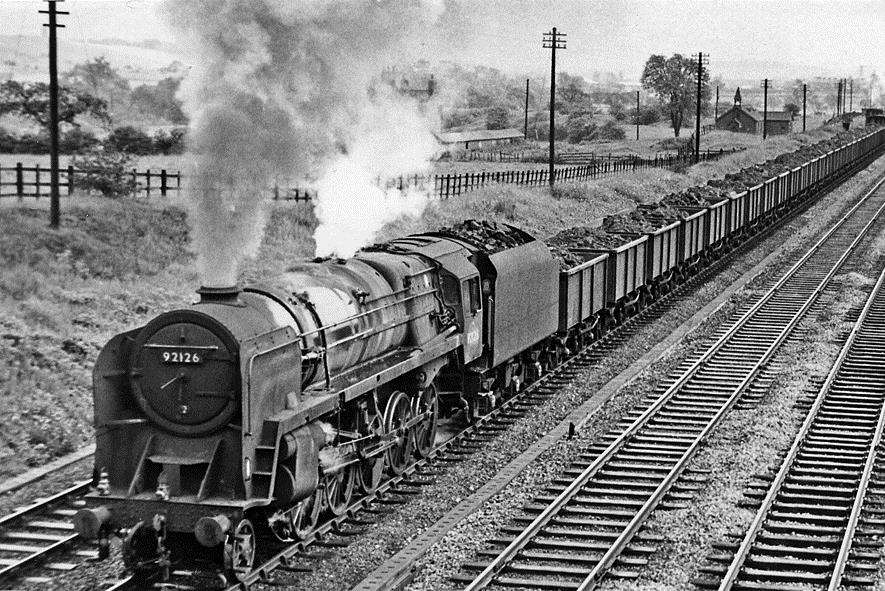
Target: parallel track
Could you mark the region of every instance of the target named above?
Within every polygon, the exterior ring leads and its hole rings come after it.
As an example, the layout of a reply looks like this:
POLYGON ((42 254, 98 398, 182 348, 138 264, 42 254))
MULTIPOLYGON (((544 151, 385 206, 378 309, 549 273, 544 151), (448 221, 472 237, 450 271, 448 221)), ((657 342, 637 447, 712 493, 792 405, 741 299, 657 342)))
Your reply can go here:
POLYGON ((694 453, 726 413, 740 399, 877 220, 885 208, 885 191, 880 180, 791 270, 706 351, 623 432, 607 435, 608 445, 599 455, 588 454, 583 468, 572 470, 578 475, 566 485, 552 488, 555 494, 538 496, 530 514, 516 521, 521 524, 503 529, 502 536, 492 541, 493 547, 479 554, 492 560, 464 565, 473 574, 456 575, 453 579, 468 582, 465 591, 474 591, 491 586, 513 586, 542 589, 593 589, 611 569, 625 576, 635 575, 629 567, 644 564, 648 547, 633 544, 635 536, 655 508, 673 488, 694 453))
MULTIPOLYGON (((70 519, 82 504, 81 497, 88 492, 90 481, 82 481, 47 498, 41 499, 0 519, 0 582, 18 579, 21 572, 39 565, 44 570, 56 572, 73 569, 77 564, 58 561, 48 562, 49 558, 72 551, 78 536, 74 531, 70 519)), ((50 576, 32 576, 23 581, 37 583, 52 581, 50 576)), ((79 558, 96 555, 95 551, 85 550, 79 558)))
POLYGON ((835 591, 842 586, 873 585, 879 556, 878 543, 865 540, 863 522, 878 525, 876 533, 881 534, 882 500, 882 482, 870 487, 878 456, 885 419, 885 275, 883 271, 816 399, 752 523, 718 586, 719 591, 734 589, 795 589, 797 584, 806 589, 825 589, 835 591), (864 510, 876 512, 877 518, 862 517, 864 510), (871 508, 873 496, 878 498, 871 508))

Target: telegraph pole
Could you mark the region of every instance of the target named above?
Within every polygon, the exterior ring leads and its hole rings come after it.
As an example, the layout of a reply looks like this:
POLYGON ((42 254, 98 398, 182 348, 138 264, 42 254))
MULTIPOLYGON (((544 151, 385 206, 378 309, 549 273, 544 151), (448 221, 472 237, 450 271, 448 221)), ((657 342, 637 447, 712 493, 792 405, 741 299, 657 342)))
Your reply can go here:
POLYGON ((719 87, 717 84, 716 89, 716 96, 714 112, 714 122, 719 119, 718 118, 718 114, 719 92, 719 87))
POLYGON ((639 138, 640 113, 640 92, 638 89, 636 92, 636 139, 638 142, 639 138))
POLYGON ((763 139, 764 141, 767 137, 767 100, 769 83, 769 79, 765 78, 763 82, 764 97, 763 110, 763 127, 762 131, 763 139))
POLYGON ((542 43, 542 47, 551 49, 551 77, 549 131, 549 183, 552 189, 554 182, 555 170, 554 166, 555 146, 555 128, 554 124, 555 108, 555 63, 556 49, 566 49, 566 34, 557 32, 557 28, 553 27, 551 33, 543 33, 542 43))
POLYGON ((529 80, 527 77, 526 82, 525 97, 524 120, 524 141, 527 141, 528 116, 529 89, 529 80))
POLYGON ((802 111, 803 115, 802 124, 802 130, 804 134, 806 130, 806 116, 807 94, 807 84, 803 82, 803 102, 802 111))
POLYGON ((51 173, 50 180, 51 184, 50 189, 51 202, 50 207, 50 227, 59 228, 60 224, 59 162, 58 152, 59 146, 59 119, 57 61, 57 29, 65 26, 57 23, 57 16, 70 14, 68 12, 58 11, 56 5, 56 0, 47 0, 49 4, 49 10, 37 11, 41 14, 47 14, 49 23, 42 25, 49 28, 49 93, 50 125, 50 169, 51 173))
POLYGON ((841 115, 841 111, 842 107, 841 108, 842 94, 842 79, 840 79, 837 84, 837 91, 836 112, 836 116, 841 115))
POLYGON ((696 111, 695 147, 695 162, 700 162, 701 110, 701 101, 702 87, 703 67, 705 58, 707 58, 703 52, 698 52, 698 59, 697 84, 696 111))
POLYGON ((853 112, 853 79, 849 79, 849 112, 853 112))

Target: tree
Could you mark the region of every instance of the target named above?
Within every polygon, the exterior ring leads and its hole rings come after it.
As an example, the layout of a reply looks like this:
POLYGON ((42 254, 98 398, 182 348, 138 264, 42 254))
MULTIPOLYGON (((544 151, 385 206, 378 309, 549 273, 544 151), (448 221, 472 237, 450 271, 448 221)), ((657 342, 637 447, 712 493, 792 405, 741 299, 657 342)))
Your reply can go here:
POLYGON ((586 91, 587 85, 586 81, 580 75, 572 76, 565 72, 560 72, 557 76, 557 87, 556 91, 557 97, 557 110, 566 113, 570 113, 579 110, 586 110, 589 105, 589 96, 586 91))
POLYGON ((492 130, 501 129, 506 129, 509 125, 509 111, 504 107, 496 106, 488 109, 486 115, 486 129, 492 130))
POLYGON ((163 78, 155 85, 142 85, 135 88, 132 92, 131 98, 134 106, 144 114, 162 119, 177 124, 187 124, 187 118, 182 109, 182 102, 175 97, 181 82, 180 78, 163 78))
POLYGON ((128 81, 117 72, 104 57, 100 56, 91 61, 77 64, 70 70, 61 75, 62 83, 78 91, 102 98, 108 105, 108 110, 116 113, 129 103, 130 89, 128 81))
POLYGON ((790 113, 791 117, 797 116, 801 111, 800 107, 794 103, 785 103, 783 109, 784 111, 790 113))
MULTIPOLYGON (((45 129, 49 127, 49 85, 42 82, 26 83, 10 80, 0 84, 0 114, 8 113, 17 115, 30 120, 45 129)), ((107 110, 107 103, 103 100, 87 93, 59 86, 59 122, 75 127, 79 127, 78 117, 91 116, 103 123, 111 123, 107 110)))
POLYGON ((109 135, 105 141, 104 145, 107 150, 139 155, 150 154, 153 150, 153 143, 150 137, 144 132, 132 126, 125 126, 114 129, 109 135))
MULTIPOLYGON (((668 110, 675 136, 678 137, 686 114, 694 112, 697 86, 697 61, 675 53, 670 59, 660 55, 652 55, 646 62, 642 76, 642 86, 657 95, 661 104, 668 110)), ((710 93, 708 72, 705 68, 702 78, 702 112, 709 104, 710 93)))
POLYGON ((597 127, 592 115, 587 112, 580 112, 576 111, 571 113, 567 118, 565 127, 569 143, 577 143, 593 139, 597 127))

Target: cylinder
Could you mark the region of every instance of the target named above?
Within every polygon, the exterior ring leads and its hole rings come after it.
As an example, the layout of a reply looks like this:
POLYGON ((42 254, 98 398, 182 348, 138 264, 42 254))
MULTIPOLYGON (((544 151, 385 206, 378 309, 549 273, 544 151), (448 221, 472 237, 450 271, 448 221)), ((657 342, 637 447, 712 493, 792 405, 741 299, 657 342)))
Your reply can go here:
POLYGON ((203 517, 198 520, 194 528, 194 534, 199 543, 204 546, 209 548, 214 547, 222 543, 231 526, 231 521, 226 515, 220 514, 212 517, 203 517))
POLYGON ((73 519, 74 528, 81 537, 88 540, 95 539, 98 537, 103 527, 109 523, 111 518, 111 511, 105 506, 80 509, 75 515, 73 519))

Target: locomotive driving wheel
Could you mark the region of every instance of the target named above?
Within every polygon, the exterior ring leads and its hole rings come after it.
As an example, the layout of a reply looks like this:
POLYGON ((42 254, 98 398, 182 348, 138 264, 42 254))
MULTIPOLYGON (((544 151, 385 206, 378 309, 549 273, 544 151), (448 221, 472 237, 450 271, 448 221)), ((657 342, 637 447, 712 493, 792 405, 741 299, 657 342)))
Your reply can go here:
POLYGON ((242 580, 252 569, 254 564, 256 539, 253 524, 247 519, 242 519, 228 536, 224 545, 224 558, 225 568, 238 580, 242 580))
POLYGON ((438 399, 435 388, 432 383, 413 399, 412 406, 413 416, 429 413, 427 417, 417 424, 414 430, 414 437, 415 453, 420 457, 426 457, 433 448, 438 424, 438 399))
POLYGON ((269 529, 278 540, 285 543, 297 542, 307 537, 314 529, 318 523, 320 511, 320 492, 318 491, 288 509, 278 511, 269 517, 268 522, 269 529))
POLYGON ((406 425, 412 416, 410 403, 408 398, 402 391, 396 391, 389 397, 384 414, 384 434, 396 434, 392 446, 385 452, 386 464, 392 474, 397 476, 403 473, 408 464, 411 457, 414 445, 414 437, 406 425))
POLYGON ((354 488, 355 472, 358 466, 355 464, 346 467, 336 473, 324 475, 322 483, 323 497, 324 508, 328 510, 332 515, 337 516, 343 515, 346 511, 351 501, 354 488))

